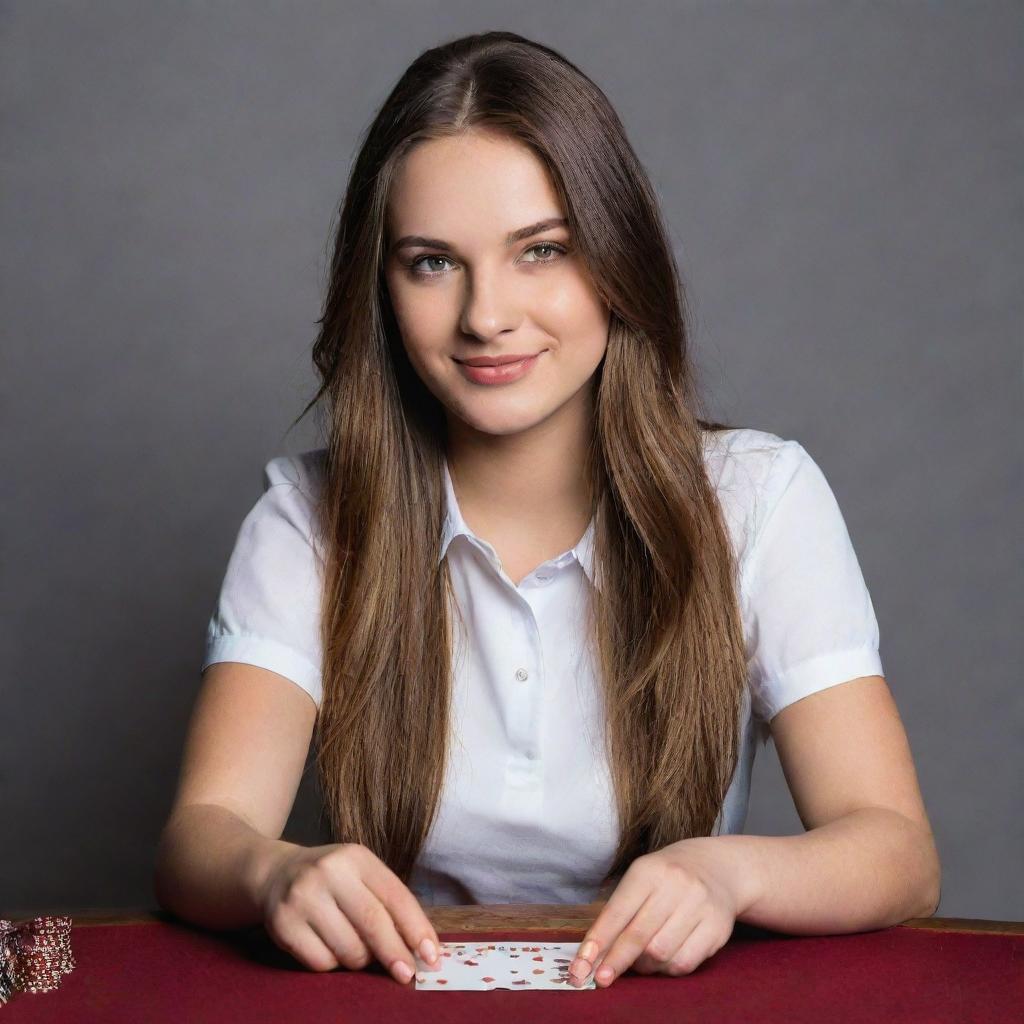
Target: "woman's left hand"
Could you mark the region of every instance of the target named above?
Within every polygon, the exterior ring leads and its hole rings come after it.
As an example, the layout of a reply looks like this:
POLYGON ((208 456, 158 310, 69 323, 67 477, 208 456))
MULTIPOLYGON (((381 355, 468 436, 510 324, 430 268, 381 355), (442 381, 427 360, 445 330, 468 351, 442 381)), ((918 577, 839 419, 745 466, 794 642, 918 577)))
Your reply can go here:
POLYGON ((596 985, 606 987, 631 966, 640 974, 663 973, 673 976, 687 974, 720 949, 730 937, 736 918, 753 904, 755 883, 738 847, 720 842, 731 837, 699 837, 681 841, 635 859, 619 882, 584 939, 569 971, 582 983, 597 966, 596 985))

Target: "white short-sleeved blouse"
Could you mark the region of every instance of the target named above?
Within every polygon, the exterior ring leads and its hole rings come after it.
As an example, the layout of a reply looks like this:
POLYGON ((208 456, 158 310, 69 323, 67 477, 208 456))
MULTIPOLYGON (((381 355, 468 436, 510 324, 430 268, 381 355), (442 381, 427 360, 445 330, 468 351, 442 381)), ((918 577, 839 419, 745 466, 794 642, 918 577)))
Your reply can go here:
MULTIPOLYGON (((441 547, 468 632, 464 637, 453 614, 453 703, 451 764, 437 817, 409 882, 423 904, 494 903, 576 903, 593 901, 616 848, 618 819, 602 742, 603 718, 593 653, 582 643, 585 603, 594 579, 592 522, 576 546, 539 565, 517 585, 507 576, 493 547, 470 530, 462 518, 446 466, 447 513, 441 547)), ((764 431, 742 428, 706 434, 705 457, 738 558, 749 684, 741 714, 740 757, 715 828, 715 834, 741 833, 747 812, 751 770, 758 739, 767 740, 769 722, 782 708, 814 692, 854 678, 883 674, 874 609, 840 509, 823 473, 800 444, 764 431)), ((264 468, 264 491, 241 524, 207 631, 203 669, 213 662, 236 661, 262 666, 290 679, 319 704, 321 697, 319 614, 322 561, 310 527, 322 471, 324 449, 271 459, 264 468)))

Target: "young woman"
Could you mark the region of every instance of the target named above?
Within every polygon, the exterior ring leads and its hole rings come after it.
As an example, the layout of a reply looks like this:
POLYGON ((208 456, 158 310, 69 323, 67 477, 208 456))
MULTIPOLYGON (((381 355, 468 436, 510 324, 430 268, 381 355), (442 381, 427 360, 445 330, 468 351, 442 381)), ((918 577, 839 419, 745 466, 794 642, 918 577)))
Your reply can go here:
POLYGON ((651 186, 604 94, 579 69, 550 49, 502 31, 457 40, 422 54, 404 74, 368 131, 347 185, 314 356, 326 417, 326 447, 266 464, 264 493, 242 523, 213 618, 178 793, 158 851, 155 892, 166 909, 211 928, 264 922, 273 940, 311 969, 360 968, 377 958, 402 982, 437 941, 423 903, 606 901, 572 969, 604 986, 625 970, 687 974, 727 942, 736 920, 797 934, 875 929, 936 910, 940 867, 904 730, 881 670, 875 614, 840 511, 822 472, 797 440, 706 421, 695 383, 684 294, 651 186), (742 836, 755 746, 772 735, 806 833, 780 837, 742 836), (334 843, 310 848, 280 839, 312 743, 334 843))

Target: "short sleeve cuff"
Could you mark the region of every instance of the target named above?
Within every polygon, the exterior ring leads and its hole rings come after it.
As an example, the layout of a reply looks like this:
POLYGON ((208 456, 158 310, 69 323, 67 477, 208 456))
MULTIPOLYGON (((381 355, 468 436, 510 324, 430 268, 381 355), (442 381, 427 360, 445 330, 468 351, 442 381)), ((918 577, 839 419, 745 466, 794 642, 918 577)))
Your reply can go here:
POLYGON ((762 683, 754 694, 754 707, 759 717, 768 722, 786 706, 814 693, 853 679, 867 676, 884 675, 879 652, 876 647, 863 647, 850 650, 826 654, 809 659, 762 683))
POLYGON ((288 678, 306 691, 319 708, 322 696, 322 683, 320 670, 298 651, 278 641, 263 637, 232 634, 212 637, 208 639, 201 672, 211 663, 231 661, 254 665, 268 669, 288 678))

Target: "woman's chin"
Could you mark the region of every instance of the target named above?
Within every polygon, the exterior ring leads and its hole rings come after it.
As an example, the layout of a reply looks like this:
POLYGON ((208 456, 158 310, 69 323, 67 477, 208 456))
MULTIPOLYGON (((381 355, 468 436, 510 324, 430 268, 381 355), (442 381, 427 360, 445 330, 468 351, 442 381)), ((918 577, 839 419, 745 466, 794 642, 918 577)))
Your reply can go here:
POLYGON ((536 415, 519 415, 498 416, 494 415, 494 410, 481 411, 477 414, 470 410, 464 409, 455 414, 465 427, 477 433, 495 436, 512 436, 525 432, 538 425, 542 418, 536 415))

